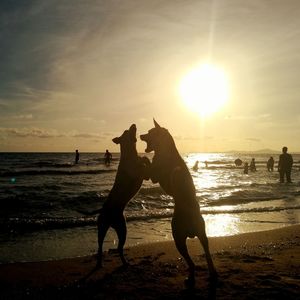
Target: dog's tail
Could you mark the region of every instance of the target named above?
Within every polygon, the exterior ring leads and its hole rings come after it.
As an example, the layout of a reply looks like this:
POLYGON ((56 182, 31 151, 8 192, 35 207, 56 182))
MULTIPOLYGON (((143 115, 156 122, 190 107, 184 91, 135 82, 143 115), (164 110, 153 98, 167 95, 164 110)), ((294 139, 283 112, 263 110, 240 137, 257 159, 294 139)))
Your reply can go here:
POLYGON ((100 208, 100 209, 93 210, 93 211, 77 210, 76 211, 80 213, 85 215, 90 216, 97 214, 101 214, 103 209, 104 208, 100 208))

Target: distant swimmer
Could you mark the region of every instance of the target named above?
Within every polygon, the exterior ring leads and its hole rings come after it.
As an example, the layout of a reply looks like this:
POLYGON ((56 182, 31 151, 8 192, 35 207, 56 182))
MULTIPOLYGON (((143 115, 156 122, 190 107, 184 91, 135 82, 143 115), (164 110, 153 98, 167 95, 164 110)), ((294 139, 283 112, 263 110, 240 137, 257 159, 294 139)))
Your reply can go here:
POLYGON ((272 171, 273 173, 274 167, 274 160, 272 156, 271 156, 267 162, 267 168, 270 173, 272 171))
POLYGON ((79 155, 80 157, 79 152, 77 149, 75 152, 75 164, 78 164, 79 160, 79 155))
POLYGON ((248 174, 249 167, 247 162, 245 162, 244 167, 244 174, 248 174))
POLYGON ((253 172, 257 171, 256 168, 255 160, 253 157, 250 164, 250 168, 249 166, 251 172, 253 172))
POLYGON ((197 160, 192 168, 194 170, 192 171, 197 171, 199 167, 199 165, 198 167, 199 161, 197 160))
POLYGON ((104 155, 104 161, 106 166, 109 166, 112 158, 112 154, 106 149, 106 151, 104 155))
POLYGON ((283 153, 279 156, 278 169, 280 176, 280 182, 282 183, 284 182, 284 178, 286 175, 286 178, 287 182, 291 183, 291 172, 293 163, 293 159, 291 154, 287 153, 288 148, 287 147, 283 147, 282 150, 283 153))

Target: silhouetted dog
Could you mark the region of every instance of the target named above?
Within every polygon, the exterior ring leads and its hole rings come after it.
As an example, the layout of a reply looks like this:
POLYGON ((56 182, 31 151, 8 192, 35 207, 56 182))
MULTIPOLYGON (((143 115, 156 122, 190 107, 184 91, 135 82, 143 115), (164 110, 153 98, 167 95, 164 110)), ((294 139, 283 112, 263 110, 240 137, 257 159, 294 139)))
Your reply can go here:
POLYGON ((194 184, 191 176, 185 163, 178 152, 173 139, 169 132, 164 128, 160 127, 158 123, 154 120, 155 127, 149 130, 148 133, 140 136, 141 140, 147 143, 146 153, 154 151, 154 155, 149 173, 153 183, 159 183, 166 193, 172 196, 175 202, 174 213, 172 220, 172 232, 177 249, 186 261, 189 267, 189 275, 185 282, 188 286, 193 287, 195 283, 195 266, 188 252, 186 241, 188 237, 193 238, 197 235, 204 249, 211 278, 216 280, 217 274, 209 250, 208 241, 205 230, 205 224, 200 212, 199 206, 197 202, 194 184))
POLYGON ((151 164, 147 157, 139 157, 136 148, 136 125, 134 124, 130 126, 129 130, 125 130, 123 134, 119 137, 114 138, 113 142, 120 145, 120 160, 114 184, 109 194, 100 211, 98 219, 98 258, 97 265, 98 267, 102 266, 102 248, 104 239, 109 228, 110 227, 114 228, 118 237, 118 251, 123 264, 126 265, 127 263, 123 253, 123 249, 126 239, 127 232, 126 221, 123 212, 127 204, 131 199, 139 190, 144 179, 148 179, 145 174, 146 166, 151 164))

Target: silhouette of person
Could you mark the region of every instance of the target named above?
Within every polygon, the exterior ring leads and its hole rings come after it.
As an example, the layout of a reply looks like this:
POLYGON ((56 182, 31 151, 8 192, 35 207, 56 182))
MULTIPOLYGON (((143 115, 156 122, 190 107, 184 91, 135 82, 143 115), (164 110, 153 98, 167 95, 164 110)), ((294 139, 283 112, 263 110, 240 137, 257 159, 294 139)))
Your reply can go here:
POLYGON ((250 164, 250 170, 251 172, 255 172, 256 170, 255 160, 253 157, 250 164))
POLYGON ((249 167, 247 162, 245 162, 244 167, 244 174, 248 174, 248 171, 249 167))
POLYGON ((110 162, 112 158, 112 154, 106 149, 106 151, 104 155, 104 161, 106 166, 109 166, 110 164, 110 162))
POLYGON ((77 149, 75 152, 75 164, 78 164, 79 160, 79 155, 80 157, 79 152, 77 149))
POLYGON ((197 160, 192 168, 195 172, 196 170, 197 172, 198 168, 199 161, 197 160))
POLYGON ((267 162, 267 168, 270 173, 272 171, 273 173, 274 165, 274 160, 272 156, 271 156, 267 162))
POLYGON ((282 150, 283 153, 279 156, 278 169, 280 176, 280 182, 282 183, 284 182, 284 178, 286 175, 286 178, 287 182, 291 183, 291 172, 293 163, 293 159, 291 154, 287 153, 288 148, 287 147, 283 147, 282 150))

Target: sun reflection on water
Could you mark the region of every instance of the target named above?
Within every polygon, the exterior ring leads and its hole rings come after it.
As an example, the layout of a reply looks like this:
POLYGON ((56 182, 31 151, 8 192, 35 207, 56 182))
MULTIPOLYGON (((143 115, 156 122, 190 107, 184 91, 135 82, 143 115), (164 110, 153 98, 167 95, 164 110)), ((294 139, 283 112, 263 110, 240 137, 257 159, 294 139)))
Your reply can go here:
POLYGON ((206 225, 206 232, 208 236, 222 236, 233 235, 239 233, 239 229, 238 224, 240 223, 240 219, 239 216, 230 214, 219 214, 217 215, 204 215, 204 217, 206 225))
MULTIPOLYGON (((226 198, 239 191, 239 189, 235 188, 231 189, 232 174, 230 170, 226 171, 222 170, 222 176, 220 176, 220 169, 217 167, 220 162, 228 161, 228 157, 225 157, 224 154, 200 153, 195 153, 184 157, 185 161, 191 172, 197 193, 197 196, 200 200, 200 205, 201 207, 205 206, 207 196, 211 200, 218 200, 222 198, 226 198), (197 160, 198 162, 199 170, 192 170, 192 168, 197 160)), ((205 220, 207 235, 210 236, 220 236, 233 235, 239 233, 239 227, 240 219, 238 215, 217 213, 219 214, 204 214, 203 216, 205 220)), ((231 205, 223 205, 220 207, 205 207, 205 211, 218 211, 218 209, 229 212, 233 209, 231 205)))

